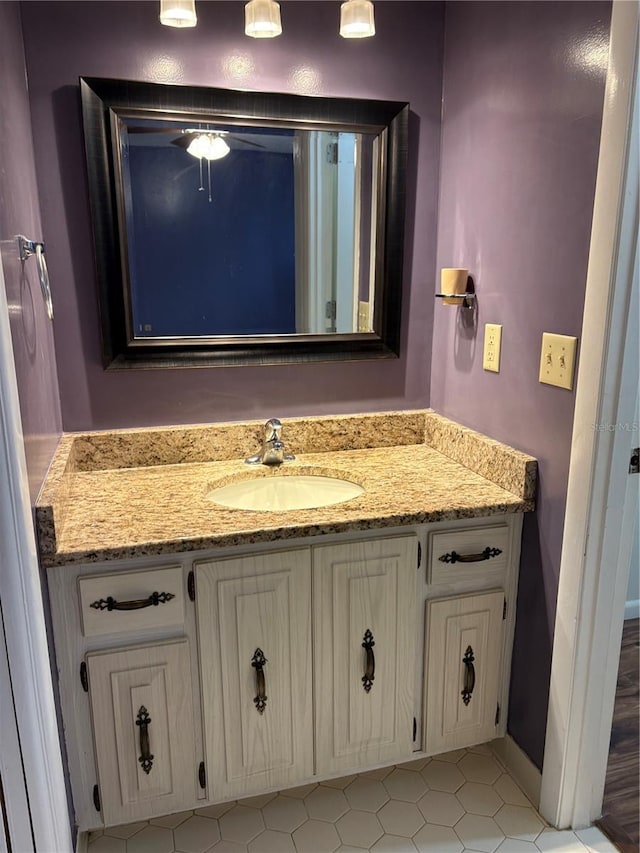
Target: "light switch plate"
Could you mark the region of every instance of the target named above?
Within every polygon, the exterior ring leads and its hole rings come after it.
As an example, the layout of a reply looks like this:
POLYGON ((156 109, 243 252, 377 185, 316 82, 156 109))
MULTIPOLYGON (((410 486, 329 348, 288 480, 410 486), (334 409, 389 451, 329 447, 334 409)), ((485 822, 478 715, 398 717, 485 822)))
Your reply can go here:
POLYGON ((557 386, 572 391, 577 345, 577 337, 548 333, 544 332, 542 337, 542 341, 539 376, 539 382, 557 386))
POLYGON ((371 332, 370 309, 370 303, 367 301, 359 301, 358 306, 358 332, 371 332))
POLYGON ((496 324, 485 324, 485 328, 483 358, 483 369, 487 371, 499 372, 500 368, 501 339, 502 325, 496 324))

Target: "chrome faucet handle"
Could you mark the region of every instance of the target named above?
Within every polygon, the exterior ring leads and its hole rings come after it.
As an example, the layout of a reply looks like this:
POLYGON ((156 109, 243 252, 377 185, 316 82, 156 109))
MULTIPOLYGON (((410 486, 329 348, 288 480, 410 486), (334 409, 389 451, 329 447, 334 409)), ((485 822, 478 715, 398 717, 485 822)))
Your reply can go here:
POLYGON ((264 436, 261 452, 244 460, 248 464, 280 465, 283 461, 292 461, 295 457, 291 454, 284 452, 285 446, 280 437, 282 429, 282 425, 279 419, 275 418, 271 418, 264 425, 264 436))
POLYGON ((271 441, 276 441, 280 440, 280 436, 282 429, 282 425, 279 419, 275 418, 271 418, 264 424, 264 439, 265 443, 271 441))

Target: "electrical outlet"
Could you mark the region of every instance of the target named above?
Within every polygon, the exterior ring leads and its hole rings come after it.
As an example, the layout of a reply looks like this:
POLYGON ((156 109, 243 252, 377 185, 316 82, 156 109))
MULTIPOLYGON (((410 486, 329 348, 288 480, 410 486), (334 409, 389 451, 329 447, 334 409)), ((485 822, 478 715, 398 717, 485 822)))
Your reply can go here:
POLYGON ((571 390, 573 386, 574 369, 577 344, 577 337, 548 333, 543 333, 542 340, 539 377, 540 382, 571 390))
POLYGON ((502 331, 502 325, 494 324, 485 324, 485 328, 483 358, 483 369, 488 371, 499 372, 500 368, 501 335, 502 331))

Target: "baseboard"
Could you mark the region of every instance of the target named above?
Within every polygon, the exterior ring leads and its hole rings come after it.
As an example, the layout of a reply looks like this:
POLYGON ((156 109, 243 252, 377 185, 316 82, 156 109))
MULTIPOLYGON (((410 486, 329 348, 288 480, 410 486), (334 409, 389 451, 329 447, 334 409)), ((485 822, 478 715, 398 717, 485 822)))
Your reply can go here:
POLYGON ((75 853, 88 853, 89 833, 84 831, 78 831, 76 840, 75 853))
POLYGON ((505 737, 492 741, 490 745, 495 754, 505 766, 516 782, 535 807, 539 809, 542 774, 525 753, 508 733, 505 737))
POLYGON ((635 619, 640 618, 640 600, 635 600, 633 601, 627 601, 625 605, 624 620, 635 619))

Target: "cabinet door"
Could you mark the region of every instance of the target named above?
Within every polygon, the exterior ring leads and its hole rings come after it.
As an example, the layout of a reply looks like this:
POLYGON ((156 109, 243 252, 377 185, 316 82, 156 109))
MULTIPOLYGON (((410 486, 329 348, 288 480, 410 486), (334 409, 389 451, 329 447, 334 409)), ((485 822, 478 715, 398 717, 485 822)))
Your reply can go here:
POLYGON ((198 625, 207 763, 210 792, 215 798, 239 797, 270 787, 288 787, 313 774, 310 596, 310 553, 309 548, 199 564, 196 569, 198 625))
POLYGON ((496 736, 496 716, 503 644, 503 590, 487 593, 428 601, 427 606, 427 631, 425 697, 426 736, 425 750, 430 753, 437 753, 484 742, 496 736))
POLYGON ((189 647, 187 639, 148 646, 87 654, 86 661, 88 670, 95 745, 103 820, 109 826, 195 807, 198 762, 195 752, 193 702, 189 647))
POLYGON ((407 758, 412 753, 416 640, 416 606, 417 540, 413 535, 355 543, 314 547, 314 656, 316 712, 316 770, 319 774, 407 758))

